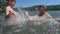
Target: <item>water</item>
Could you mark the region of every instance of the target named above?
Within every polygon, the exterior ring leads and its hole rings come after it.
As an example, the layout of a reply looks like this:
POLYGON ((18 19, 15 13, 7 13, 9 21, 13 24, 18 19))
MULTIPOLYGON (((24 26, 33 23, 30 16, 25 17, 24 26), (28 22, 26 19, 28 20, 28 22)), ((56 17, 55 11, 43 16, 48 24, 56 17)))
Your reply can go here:
MULTIPOLYGON (((4 26, 2 25, 6 22, 4 22, 4 17, 0 17, 0 34, 60 34, 60 22, 59 22, 55 20, 60 18, 60 11, 48 11, 48 13, 50 13, 53 17, 53 19, 46 19, 42 21, 32 21, 28 19, 29 18, 25 16, 23 10, 22 12, 19 8, 18 11, 20 13, 21 17, 17 19, 12 22, 13 24, 8 26, 4 26), (19 21, 19 19, 20 19, 20 20, 19 21)), ((38 11, 33 11, 28 13, 30 13, 30 15, 34 15, 34 16, 40 13, 36 12, 38 11)))

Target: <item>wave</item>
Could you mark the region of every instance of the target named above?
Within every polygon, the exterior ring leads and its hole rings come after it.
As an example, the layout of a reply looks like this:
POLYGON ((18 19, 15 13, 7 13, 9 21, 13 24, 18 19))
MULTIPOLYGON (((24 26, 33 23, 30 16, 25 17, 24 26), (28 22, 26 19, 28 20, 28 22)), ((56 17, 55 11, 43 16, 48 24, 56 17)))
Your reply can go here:
MULTIPOLYGON (((60 22, 59 18, 51 19, 45 19, 41 21, 35 21, 29 20, 29 18, 25 16, 23 12, 21 11, 19 12, 20 14, 22 16, 16 19, 17 18, 12 19, 14 18, 10 19, 12 18, 8 19, 8 22, 5 20, 4 21, 2 24, 3 24, 3 32, 2 30, 3 34, 60 34, 60 24, 59 20, 60 22), (5 23, 7 22, 7 24, 5 23)), ((37 16, 36 17, 34 16, 32 17, 36 18, 37 16)))
POLYGON ((57 19, 46 19, 42 21, 33 21, 26 18, 27 19, 23 20, 18 21, 18 19, 16 22, 16 20, 11 23, 14 23, 9 26, 6 26, 3 30, 3 34, 4 32, 7 33, 5 34, 10 33, 8 34, 13 33, 15 34, 16 33, 20 34, 18 33, 23 34, 27 34, 25 33, 29 34, 27 33, 34 34, 45 34, 43 33, 47 34, 51 33, 49 34, 54 34, 58 33, 59 34, 60 30, 60 22, 57 21, 57 19))

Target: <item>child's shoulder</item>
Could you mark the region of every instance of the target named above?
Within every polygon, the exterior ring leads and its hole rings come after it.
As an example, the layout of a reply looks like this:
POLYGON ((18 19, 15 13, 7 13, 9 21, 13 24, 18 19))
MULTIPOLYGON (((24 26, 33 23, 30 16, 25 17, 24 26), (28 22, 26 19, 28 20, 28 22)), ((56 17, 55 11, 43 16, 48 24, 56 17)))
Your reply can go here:
POLYGON ((44 14, 49 15, 51 15, 47 12, 44 14))
POLYGON ((11 6, 6 6, 7 9, 11 8, 9 7, 11 6))

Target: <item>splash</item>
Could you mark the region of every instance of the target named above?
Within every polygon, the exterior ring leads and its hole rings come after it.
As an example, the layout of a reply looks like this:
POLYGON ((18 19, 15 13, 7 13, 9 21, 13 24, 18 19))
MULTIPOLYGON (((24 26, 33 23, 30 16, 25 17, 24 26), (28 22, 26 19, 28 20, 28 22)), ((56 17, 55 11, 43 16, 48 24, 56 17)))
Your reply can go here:
MULTIPOLYGON (((42 21, 33 21, 28 19, 28 17, 24 14, 24 11, 21 10, 18 8, 18 11, 21 16, 21 17, 18 18, 13 18, 12 19, 10 18, 10 19, 9 18, 7 23, 8 23, 8 26, 4 27, 2 32, 3 34, 60 34, 60 22, 57 21, 57 19, 46 19, 42 21), (9 22, 9 23, 8 23, 9 22)), ((33 16, 34 17, 34 16, 33 16)), ((35 17, 36 18, 36 17, 35 17)), ((4 23, 3 24, 4 24, 4 23)))
POLYGON ((30 20, 23 22, 23 24, 20 23, 20 24, 12 26, 9 26, 5 27, 4 32, 3 30, 3 34, 5 31, 5 34, 9 34, 7 33, 12 34, 16 34, 14 33, 21 34, 30 34, 28 33, 33 34, 59 34, 60 32, 60 23, 56 21, 53 19, 46 19, 48 20, 40 21, 32 21, 30 20))

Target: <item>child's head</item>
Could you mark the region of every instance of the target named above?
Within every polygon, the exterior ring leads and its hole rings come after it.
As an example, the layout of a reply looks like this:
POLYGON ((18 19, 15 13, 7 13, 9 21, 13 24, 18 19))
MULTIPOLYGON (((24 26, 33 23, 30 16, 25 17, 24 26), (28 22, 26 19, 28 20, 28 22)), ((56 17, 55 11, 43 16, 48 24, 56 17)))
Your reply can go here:
POLYGON ((15 2, 15 0, 5 0, 7 1, 7 5, 14 6, 15 2))
POLYGON ((43 13, 44 12, 46 11, 46 7, 42 5, 38 6, 39 11, 43 13))

